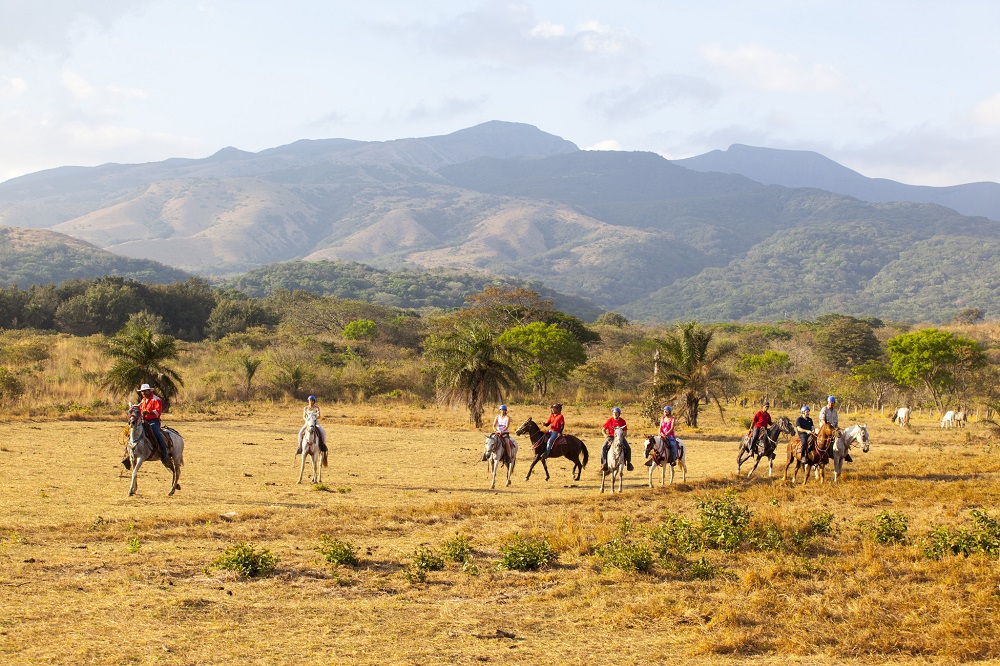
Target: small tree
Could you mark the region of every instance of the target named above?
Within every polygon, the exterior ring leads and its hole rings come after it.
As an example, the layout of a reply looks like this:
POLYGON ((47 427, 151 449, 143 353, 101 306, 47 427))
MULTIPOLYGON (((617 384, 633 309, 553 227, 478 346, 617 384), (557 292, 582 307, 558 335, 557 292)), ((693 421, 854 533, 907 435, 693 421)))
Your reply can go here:
POLYGON ((868 361, 875 360, 882 356, 882 348, 869 323, 852 317, 838 316, 828 317, 826 325, 815 334, 815 346, 817 353, 829 362, 837 370, 847 370, 868 361))
POLYGON ((736 372, 746 377, 746 383, 752 388, 756 388, 761 392, 764 399, 768 400, 787 384, 792 364, 788 353, 767 350, 760 354, 743 354, 736 364, 736 372))
POLYGON ((163 400, 165 411, 169 409, 170 402, 183 384, 180 375, 169 365, 170 361, 176 360, 179 354, 176 340, 172 336, 155 334, 147 327, 130 323, 104 344, 103 353, 114 361, 104 378, 102 385, 116 395, 129 395, 143 383, 149 383, 163 400))
POLYGON ((554 324, 537 322, 510 329, 500 336, 499 343, 522 350, 522 357, 527 365, 524 376, 531 381, 538 396, 544 398, 551 382, 565 380, 575 368, 586 362, 587 358, 583 345, 570 333, 554 324))
POLYGON ((986 363, 985 351, 975 341, 932 328, 928 328, 909 333, 904 333, 889 340, 887 344, 893 377, 901 383, 911 387, 924 386, 930 393, 938 410, 943 408, 943 396, 955 383, 956 372, 968 372, 983 367, 986 363))
POLYGON ((243 396, 244 400, 249 400, 252 396, 252 382, 262 362, 262 358, 253 357, 248 354, 242 354, 237 360, 242 376, 243 386, 243 396))
POLYGON ((670 396, 682 398, 684 403, 682 409, 687 426, 697 427, 699 404, 702 398, 715 402, 721 414, 725 414, 719 398, 724 397, 725 384, 728 377, 720 362, 735 352, 735 346, 727 343, 712 346, 713 331, 692 322, 677 327, 676 332, 663 340, 663 353, 659 359, 658 386, 654 386, 654 391, 664 390, 670 396))
POLYGON ((867 388, 873 399, 875 410, 882 409, 886 395, 893 388, 897 386, 897 382, 893 376, 891 367, 886 363, 879 361, 869 361, 861 365, 854 367, 851 372, 851 377, 861 385, 867 388))

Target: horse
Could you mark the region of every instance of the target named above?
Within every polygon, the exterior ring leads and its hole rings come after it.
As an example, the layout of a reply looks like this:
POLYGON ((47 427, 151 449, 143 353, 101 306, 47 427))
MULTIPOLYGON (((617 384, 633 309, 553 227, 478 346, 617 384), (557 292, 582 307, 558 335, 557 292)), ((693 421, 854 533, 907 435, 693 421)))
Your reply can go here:
POLYGON ((778 437, 783 432, 794 437, 796 433, 791 421, 785 416, 780 416, 777 421, 764 431, 766 436, 762 453, 758 454, 750 449, 750 435, 743 435, 737 457, 737 476, 741 473, 742 464, 748 461, 751 457, 756 456, 755 464, 748 474, 747 479, 751 476, 759 464, 761 458, 767 457, 769 462, 768 469, 768 477, 773 476, 773 463, 776 456, 778 437))
POLYGON ((619 487, 618 493, 623 492, 623 482, 626 463, 625 458, 624 435, 625 430, 621 427, 614 428, 614 435, 612 443, 607 453, 606 465, 602 468, 601 493, 603 494, 605 487, 605 480, 608 474, 611 473, 611 492, 614 493, 615 480, 618 479, 619 487))
POLYGON ((328 467, 328 451, 320 451, 320 435, 318 429, 318 415, 310 414, 306 419, 306 425, 301 444, 301 459, 300 472, 297 483, 301 484, 306 463, 307 455, 312 457, 313 472, 310 483, 321 484, 321 467, 328 467), (320 467, 319 460, 322 463, 320 467))
POLYGON ((794 461, 796 465, 791 481, 794 486, 797 474, 800 468, 804 468, 804 486, 808 481, 810 471, 818 470, 820 483, 825 483, 825 467, 831 455, 831 450, 836 439, 841 436, 842 431, 838 428, 833 428, 833 432, 823 451, 819 449, 816 435, 810 432, 809 438, 810 442, 805 459, 802 459, 801 450, 801 440, 797 437, 791 439, 787 446, 787 460, 782 480, 787 480, 787 471, 794 461))
MULTIPOLYGON (((573 462, 573 474, 574 480, 579 481, 583 470, 586 466, 589 459, 589 453, 583 441, 572 435, 562 435, 557 439, 552 448, 551 455, 555 457, 562 456, 573 462), (582 463, 580 459, 581 451, 583 456, 582 463)), ((515 431, 515 435, 528 435, 534 449, 535 457, 524 480, 529 480, 534 466, 540 461, 542 462, 546 480, 550 478, 546 463, 545 448, 547 435, 530 417, 515 431)))
POLYGON ((501 438, 496 432, 486 436, 484 453, 481 460, 488 462, 492 477, 490 489, 494 489, 498 468, 502 465, 507 466, 507 476, 506 487, 511 486, 511 478, 516 461, 517 451, 517 442, 511 438, 511 446, 510 457, 508 458, 507 451, 501 438))
POLYGON ((967 424, 967 413, 964 411, 957 411, 955 417, 955 422, 957 426, 961 427, 965 427, 967 424))
POLYGON ((174 460, 162 460, 159 444, 151 434, 146 432, 139 406, 130 404, 128 411, 128 437, 126 445, 126 450, 132 471, 131 483, 128 496, 134 495, 137 490, 137 474, 143 462, 147 460, 160 460, 172 473, 171 487, 168 496, 172 496, 176 490, 180 489, 179 480, 180 468, 183 463, 183 439, 175 430, 165 427, 160 429, 166 444, 168 455, 174 460))
POLYGON ((834 482, 837 482, 841 474, 843 462, 847 455, 852 444, 860 443, 864 453, 868 452, 870 448, 870 441, 866 423, 864 424, 851 426, 843 430, 841 434, 834 442, 831 454, 834 465, 834 482))
POLYGON ((940 428, 950 428, 956 426, 956 412, 953 410, 948 410, 944 415, 941 421, 940 428))
POLYGON ((907 407, 900 407, 896 412, 893 421, 902 427, 907 427, 909 426, 911 410, 907 407))
MULTIPOLYGON (((649 487, 653 488, 653 471, 657 466, 661 467, 661 488, 664 484, 666 469, 670 467, 670 484, 674 481, 675 465, 668 465, 669 449, 668 445, 661 436, 649 435, 644 442, 644 451, 645 457, 650 458, 649 487)), ((682 440, 677 438, 677 457, 675 462, 680 464, 682 472, 682 481, 686 482, 686 448, 682 440)))

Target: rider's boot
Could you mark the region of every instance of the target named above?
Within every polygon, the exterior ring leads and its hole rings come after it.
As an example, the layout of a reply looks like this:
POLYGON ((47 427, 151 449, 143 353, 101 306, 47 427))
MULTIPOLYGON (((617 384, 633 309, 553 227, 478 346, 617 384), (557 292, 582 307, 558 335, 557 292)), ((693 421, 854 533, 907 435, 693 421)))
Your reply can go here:
POLYGON ((125 468, 127 470, 131 470, 131 462, 130 457, 126 455, 122 460, 121 463, 125 468))
POLYGON ((853 460, 849 453, 845 453, 845 460, 848 462, 853 462, 853 460))
POLYGON ((634 471, 634 467, 631 461, 631 448, 627 446, 625 450, 626 466, 627 471, 634 471))
POLYGON ((601 459, 601 466, 602 470, 607 470, 607 458, 610 446, 609 442, 606 441, 602 448, 601 459))

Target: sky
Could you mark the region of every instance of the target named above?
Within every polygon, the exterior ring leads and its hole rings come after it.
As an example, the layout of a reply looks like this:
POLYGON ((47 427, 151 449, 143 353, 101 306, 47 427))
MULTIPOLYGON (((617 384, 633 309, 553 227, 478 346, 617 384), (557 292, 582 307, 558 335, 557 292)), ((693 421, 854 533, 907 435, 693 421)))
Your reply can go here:
POLYGON ((489 0, 0 0, 0 180, 56 166, 148 162, 174 157, 205 157, 228 145, 253 152, 307 138, 378 140, 445 134, 493 119, 527 123, 591 149, 652 151, 674 160, 737 144, 816 151, 866 175, 926 186, 1000 179, 1000 3, 993 0, 529 0, 521 2, 489 0))

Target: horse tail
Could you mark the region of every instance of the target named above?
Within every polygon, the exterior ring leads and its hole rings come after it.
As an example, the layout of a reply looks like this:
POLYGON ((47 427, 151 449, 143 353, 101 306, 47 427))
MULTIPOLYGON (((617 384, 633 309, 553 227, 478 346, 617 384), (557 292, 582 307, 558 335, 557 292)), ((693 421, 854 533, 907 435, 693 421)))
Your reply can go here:
POLYGON ((322 466, 324 467, 328 467, 328 451, 323 451, 322 453, 321 451, 321 456, 322 466))
POLYGON ((583 455, 583 459, 582 468, 586 468, 589 458, 589 453, 587 448, 583 440, 580 440, 581 444, 581 448, 583 455))

